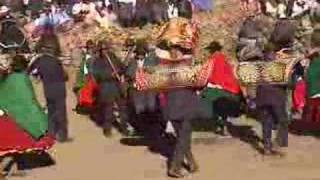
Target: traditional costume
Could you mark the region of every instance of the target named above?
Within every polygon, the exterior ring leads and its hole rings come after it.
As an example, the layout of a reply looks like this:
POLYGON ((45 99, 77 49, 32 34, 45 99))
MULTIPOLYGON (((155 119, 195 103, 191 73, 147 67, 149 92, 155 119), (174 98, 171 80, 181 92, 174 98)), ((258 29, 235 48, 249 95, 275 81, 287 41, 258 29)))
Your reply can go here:
POLYGON ((54 139, 48 135, 48 117, 44 112, 39 103, 36 99, 31 82, 27 74, 23 72, 24 67, 17 67, 21 65, 16 64, 13 73, 0 80, 0 99, 1 97, 0 106, 1 111, 0 122, 0 156, 19 153, 23 153, 31 151, 43 151, 49 149, 54 143, 54 139))
POLYGON ((313 59, 310 64, 309 68, 307 72, 307 80, 306 78, 307 84, 307 101, 306 106, 303 117, 303 121, 307 124, 310 124, 304 129, 307 130, 319 130, 320 128, 320 83, 319 79, 320 75, 320 56, 318 56, 313 59))
POLYGON ((234 75, 233 67, 228 63, 225 55, 221 52, 217 52, 212 55, 209 60, 213 63, 213 69, 208 81, 207 87, 204 91, 202 95, 202 99, 205 104, 210 116, 209 117, 215 120, 220 126, 224 127, 224 120, 229 116, 238 116, 240 108, 240 96, 241 91, 240 86, 237 80, 234 75))
POLYGON ((60 52, 59 42, 57 38, 54 34, 49 34, 41 37, 37 49, 38 53, 41 53, 34 60, 28 70, 28 73, 40 77, 43 83, 44 93, 48 109, 49 121, 49 133, 56 138, 59 142, 64 142, 68 140, 68 126, 66 106, 66 86, 65 82, 67 79, 63 66, 60 61, 57 57, 60 52))
MULTIPOLYGON (((102 126, 103 130, 105 136, 111 136, 112 123, 116 121, 113 113, 115 103, 119 107, 121 123, 121 130, 126 131, 126 124, 128 119, 127 114, 127 107, 121 96, 123 92, 121 86, 119 76, 124 70, 124 66, 118 58, 112 53, 108 51, 108 53, 94 58, 90 68, 89 66, 89 72, 94 78, 98 86, 98 93, 96 99, 96 106, 95 111, 90 115, 97 124, 102 126)), ((106 49, 102 50, 105 51, 106 49)))

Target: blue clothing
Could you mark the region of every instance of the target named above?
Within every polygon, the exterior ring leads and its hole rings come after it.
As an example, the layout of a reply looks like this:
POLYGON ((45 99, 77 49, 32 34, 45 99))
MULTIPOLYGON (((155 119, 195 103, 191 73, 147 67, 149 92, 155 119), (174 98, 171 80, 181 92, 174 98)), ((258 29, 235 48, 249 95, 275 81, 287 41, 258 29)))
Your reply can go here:
POLYGON ((55 14, 44 15, 35 20, 36 27, 37 26, 43 26, 50 25, 54 27, 61 25, 73 19, 68 15, 66 11, 62 11, 64 12, 55 13, 55 14))
POLYGON ((198 8, 200 10, 205 11, 209 11, 213 9, 213 0, 192 0, 192 2, 196 8, 198 8))

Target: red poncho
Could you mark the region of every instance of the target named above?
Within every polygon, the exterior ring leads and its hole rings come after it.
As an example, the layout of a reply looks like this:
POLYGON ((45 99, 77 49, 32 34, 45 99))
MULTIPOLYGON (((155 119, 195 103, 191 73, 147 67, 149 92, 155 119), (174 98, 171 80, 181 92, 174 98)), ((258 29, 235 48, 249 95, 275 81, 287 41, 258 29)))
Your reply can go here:
POLYGON ((306 83, 304 80, 299 80, 295 86, 292 96, 293 102, 293 109, 297 111, 299 110, 303 110, 304 107, 306 103, 307 90, 306 83))
POLYGON ((240 94, 241 90, 240 85, 234 74, 233 68, 232 65, 227 62, 227 58, 224 54, 219 52, 220 53, 215 53, 210 57, 210 61, 213 63, 213 67, 212 72, 208 80, 208 84, 209 83, 220 86, 225 90, 231 93, 236 94, 240 94))

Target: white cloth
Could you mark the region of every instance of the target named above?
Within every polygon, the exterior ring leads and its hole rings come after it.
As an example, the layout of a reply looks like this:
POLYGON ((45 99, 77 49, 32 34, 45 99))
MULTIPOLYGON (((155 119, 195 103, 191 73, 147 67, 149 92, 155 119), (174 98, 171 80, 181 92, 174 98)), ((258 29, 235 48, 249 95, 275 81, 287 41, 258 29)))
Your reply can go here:
POLYGON ((172 4, 170 4, 168 10, 168 17, 171 19, 177 17, 178 17, 178 8, 177 8, 172 4))
POLYGON ((296 0, 294 3, 292 10, 292 17, 295 17, 300 15, 304 13, 310 9, 312 7, 313 1, 309 0, 296 0), (303 6, 298 5, 301 3, 305 3, 304 4, 303 6))
POLYGON ((277 8, 273 7, 269 1, 267 1, 265 5, 266 7, 266 12, 270 14, 275 17, 277 13, 277 8))
POLYGON ((135 8, 136 4, 136 0, 118 0, 119 2, 126 3, 132 3, 135 8))
POLYGON ((143 68, 143 67, 145 60, 146 59, 140 59, 142 60, 137 60, 138 68, 143 68))
MULTIPOLYGON (((84 68, 83 66, 84 70, 84 74, 86 75, 89 74, 89 70, 87 66, 87 63, 84 63, 84 68)), ((88 61, 92 56, 88 54, 86 54, 85 57, 85 62, 89 62, 88 61)))
POLYGON ((0 109, 0 116, 4 116, 5 115, 5 111, 4 111, 0 109))
POLYGON ((23 0, 23 4, 26 5, 30 4, 29 3, 29 0, 23 0))
POLYGON ((287 9, 286 5, 282 4, 279 4, 277 10, 277 14, 279 18, 286 18, 287 17, 286 14, 286 7, 287 9))
POLYGON ((176 136, 176 133, 172 124, 171 121, 168 121, 166 125, 166 127, 165 132, 169 134, 174 134, 172 135, 176 136))
POLYGON ((219 89, 223 89, 222 86, 210 83, 209 84, 208 82, 207 87, 212 88, 219 89))
POLYGON ((1 6, 0 9, 0 14, 5 13, 7 13, 10 9, 6 6, 1 6))
POLYGON ((320 98, 320 93, 318 94, 317 94, 311 97, 312 98, 320 98))

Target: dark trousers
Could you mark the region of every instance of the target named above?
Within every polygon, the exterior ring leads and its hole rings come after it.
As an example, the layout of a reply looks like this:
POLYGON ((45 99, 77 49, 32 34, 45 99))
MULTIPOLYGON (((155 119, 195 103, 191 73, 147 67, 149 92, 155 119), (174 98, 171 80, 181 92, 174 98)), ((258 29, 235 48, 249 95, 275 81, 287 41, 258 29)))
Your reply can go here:
POLYGON ((183 120, 181 121, 172 121, 172 123, 176 133, 177 133, 176 143, 175 144, 173 153, 171 158, 170 159, 170 164, 172 164, 172 163, 178 166, 180 166, 183 164, 185 157, 191 154, 191 150, 192 132, 192 128, 191 121, 189 120, 183 120))
POLYGON ((118 106, 119 107, 120 119, 121 120, 120 125, 124 125, 126 124, 128 120, 127 113, 127 107, 126 102, 122 101, 118 101, 114 102, 99 102, 95 110, 91 116, 96 123, 102 126, 102 128, 106 130, 110 130, 111 129, 114 122, 115 122, 114 110, 114 104, 116 103, 118 106))
POLYGON ((48 111, 49 121, 48 128, 49 134, 53 135, 55 137, 59 140, 65 140, 68 136, 68 125, 66 111, 66 101, 65 97, 48 97, 47 100, 48 111))
POLYGON ((259 118, 262 122, 263 130, 263 134, 264 148, 267 149, 271 149, 272 147, 272 130, 275 124, 277 125, 278 133, 277 132, 276 143, 281 147, 287 147, 288 145, 288 120, 286 108, 285 106, 273 105, 264 105, 266 106, 259 107, 259 118))

